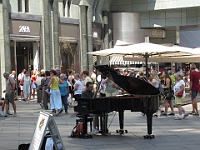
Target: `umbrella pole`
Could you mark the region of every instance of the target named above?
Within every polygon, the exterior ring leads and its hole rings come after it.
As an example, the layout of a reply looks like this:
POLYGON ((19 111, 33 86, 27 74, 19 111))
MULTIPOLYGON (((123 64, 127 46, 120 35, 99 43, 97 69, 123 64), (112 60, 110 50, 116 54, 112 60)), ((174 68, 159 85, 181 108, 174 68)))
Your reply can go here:
POLYGON ((145 53, 145 60, 146 72, 146 76, 148 79, 148 55, 149 54, 145 53))

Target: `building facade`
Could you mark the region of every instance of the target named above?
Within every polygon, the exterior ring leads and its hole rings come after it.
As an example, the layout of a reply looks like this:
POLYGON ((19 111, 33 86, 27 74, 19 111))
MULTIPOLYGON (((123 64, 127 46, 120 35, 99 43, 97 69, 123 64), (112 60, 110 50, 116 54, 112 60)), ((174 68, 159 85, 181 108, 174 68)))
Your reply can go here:
MULTIPOLYGON (((88 70, 92 70, 94 63, 108 63, 108 58, 103 58, 99 57, 95 58, 87 53, 93 51, 112 47, 117 40, 121 40, 126 42, 133 43, 143 42, 146 36, 150 38, 150 42, 157 43, 163 43, 180 44, 179 34, 180 28, 198 26, 200 23, 200 1, 196 0, 191 1, 181 0, 0 0, 0 55, 1 59, 0 63, 1 67, 0 72, 1 75, 6 71, 16 70, 18 74, 23 68, 33 70, 39 70, 43 69, 48 70, 57 66, 61 67, 62 72, 66 73, 67 69, 72 69, 76 71, 88 70)), ((0 78, 1 85, 0 90, 5 89, 5 81, 2 75, 0 78)))

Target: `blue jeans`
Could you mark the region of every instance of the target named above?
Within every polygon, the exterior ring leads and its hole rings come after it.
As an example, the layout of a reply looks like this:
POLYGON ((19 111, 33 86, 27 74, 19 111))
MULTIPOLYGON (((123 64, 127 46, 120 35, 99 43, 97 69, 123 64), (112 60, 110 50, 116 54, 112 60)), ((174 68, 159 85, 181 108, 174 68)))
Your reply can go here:
POLYGON ((63 107, 64 105, 65 113, 68 113, 68 108, 67 99, 67 95, 65 96, 61 96, 63 107))

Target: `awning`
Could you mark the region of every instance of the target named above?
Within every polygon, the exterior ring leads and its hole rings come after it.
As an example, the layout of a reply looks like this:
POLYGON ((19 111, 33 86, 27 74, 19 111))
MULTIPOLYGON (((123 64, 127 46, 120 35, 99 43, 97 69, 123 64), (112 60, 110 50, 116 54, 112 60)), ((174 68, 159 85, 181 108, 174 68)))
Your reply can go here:
POLYGON ((112 58, 111 56, 110 62, 109 60, 110 65, 125 65, 138 64, 144 64, 142 62, 136 61, 125 61, 123 60, 123 56, 113 56, 112 58))
POLYGON ((20 41, 40 41, 40 36, 25 35, 11 34, 10 34, 10 38, 11 40, 20 41))
POLYGON ((78 43, 78 40, 76 38, 72 37, 61 37, 60 35, 59 40, 59 42, 67 42, 74 43, 78 43))

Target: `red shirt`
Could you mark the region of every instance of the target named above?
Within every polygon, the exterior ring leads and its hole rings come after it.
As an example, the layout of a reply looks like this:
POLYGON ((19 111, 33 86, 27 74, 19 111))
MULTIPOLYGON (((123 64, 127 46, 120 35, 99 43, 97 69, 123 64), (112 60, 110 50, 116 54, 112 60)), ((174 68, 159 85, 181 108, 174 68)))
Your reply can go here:
POLYGON ((198 72, 194 71, 193 70, 190 74, 190 82, 192 82, 192 87, 189 88, 192 90, 199 90, 199 82, 200 76, 198 72))

